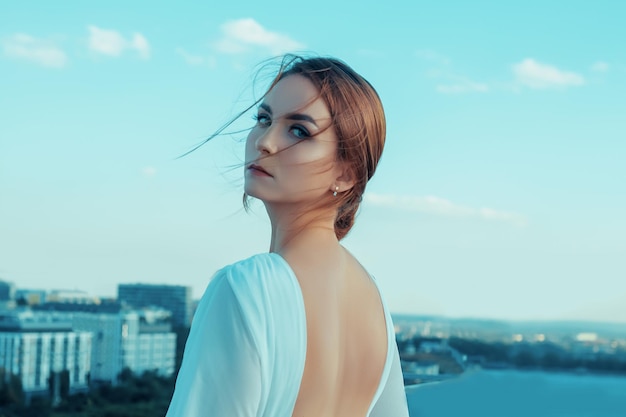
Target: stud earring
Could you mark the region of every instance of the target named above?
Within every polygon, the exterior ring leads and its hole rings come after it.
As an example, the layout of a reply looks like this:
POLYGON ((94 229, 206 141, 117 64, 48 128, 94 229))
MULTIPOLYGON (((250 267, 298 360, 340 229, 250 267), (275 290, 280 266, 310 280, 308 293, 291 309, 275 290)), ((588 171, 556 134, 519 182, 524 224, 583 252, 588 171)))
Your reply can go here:
POLYGON ((339 189, 338 185, 337 187, 336 185, 335 190, 333 193, 333 197, 336 197, 339 189))

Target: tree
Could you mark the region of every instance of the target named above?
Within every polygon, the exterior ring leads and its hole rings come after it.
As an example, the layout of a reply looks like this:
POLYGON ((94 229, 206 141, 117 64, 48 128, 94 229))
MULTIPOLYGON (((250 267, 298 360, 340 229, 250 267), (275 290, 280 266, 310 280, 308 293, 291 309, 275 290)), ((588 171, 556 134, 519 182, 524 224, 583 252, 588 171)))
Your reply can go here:
POLYGON ((7 375, 5 368, 0 368, 0 406, 15 405, 23 405, 25 399, 23 389, 20 378, 14 374, 7 375))

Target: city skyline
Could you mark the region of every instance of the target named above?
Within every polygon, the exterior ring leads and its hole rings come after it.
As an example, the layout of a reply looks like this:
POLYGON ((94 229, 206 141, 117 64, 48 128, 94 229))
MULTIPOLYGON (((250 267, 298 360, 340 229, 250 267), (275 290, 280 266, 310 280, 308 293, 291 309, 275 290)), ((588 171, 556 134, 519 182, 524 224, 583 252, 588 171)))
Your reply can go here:
MULTIPOLYGON (((118 284, 141 283, 192 286, 194 299, 199 298, 216 269, 268 249, 269 227, 262 205, 256 201, 249 215, 241 208, 243 140, 247 132, 221 136, 186 157, 176 159, 250 104, 257 64, 282 52, 297 51, 340 57, 365 76, 381 94, 388 122, 387 144, 379 169, 368 187, 356 225, 344 244, 377 280, 393 313, 524 320, 581 320, 626 322, 626 195, 622 179, 626 177, 626 57, 618 41, 626 36, 622 19, 626 6, 605 1, 558 6, 536 1, 513 4, 443 2, 436 5, 419 2, 357 7, 324 1, 303 9, 286 2, 233 4, 173 6, 160 1, 145 9, 114 0, 105 6, 77 3, 64 12, 45 2, 0 5, 0 237, 0 278, 15 283, 17 288, 78 289, 99 296, 115 296, 118 284)), ((246 114, 232 130, 248 128, 253 120, 246 114)), ((264 84, 260 76, 256 95, 264 84)))

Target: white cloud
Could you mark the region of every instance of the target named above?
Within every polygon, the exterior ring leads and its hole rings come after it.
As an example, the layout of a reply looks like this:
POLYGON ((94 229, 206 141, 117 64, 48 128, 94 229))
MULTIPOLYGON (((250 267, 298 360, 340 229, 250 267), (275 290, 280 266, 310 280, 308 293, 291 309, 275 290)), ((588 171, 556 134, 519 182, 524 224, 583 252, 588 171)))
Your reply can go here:
POLYGON ((451 84, 440 84, 436 86, 436 90, 441 93, 448 94, 457 94, 477 92, 486 92, 490 90, 487 84, 475 82, 470 80, 463 80, 463 81, 451 84))
POLYGON ((585 81, 581 75, 571 72, 564 71, 550 65, 540 63, 528 57, 519 63, 513 65, 513 71, 517 83, 535 89, 560 88, 583 85, 585 81))
POLYGON ((89 26, 88 29, 90 33, 89 40, 89 48, 93 51, 106 55, 113 56, 119 56, 126 47, 128 42, 118 32, 110 30, 106 30, 93 26, 89 26))
POLYGON ((427 77, 435 79, 439 81, 435 88, 437 92, 444 94, 460 94, 482 92, 486 92, 490 90, 489 84, 474 81, 463 75, 458 74, 452 69, 451 60, 447 57, 431 50, 424 49, 415 51, 416 56, 423 61, 427 62, 431 67, 425 73, 427 77))
POLYGON ((136 49, 142 59, 148 59, 150 56, 150 47, 146 38, 142 34, 138 33, 134 33, 133 38, 130 44, 132 49, 136 49))
POLYGON ((67 57, 63 50, 62 50, 49 40, 40 39, 24 34, 18 33, 2 41, 3 50, 5 55, 12 58, 22 59, 36 63, 45 67, 54 68, 63 68, 67 62, 67 57))
POLYGON ((181 48, 176 48, 176 52, 183 57, 186 62, 190 65, 198 66, 204 64, 204 57, 198 55, 194 55, 187 52, 181 48))
POLYGON ((109 56, 116 57, 120 56, 125 50, 135 50, 142 59, 148 59, 150 56, 150 47, 148 42, 142 34, 138 33, 134 33, 131 39, 127 40, 118 32, 113 30, 102 29, 92 25, 88 26, 89 34, 89 49, 97 53, 109 56))
POLYGON ((609 70, 610 66, 608 63, 601 61, 597 61, 591 66, 591 70, 595 72, 606 72, 609 70))
POLYGON ((448 200, 439 197, 431 196, 417 196, 391 195, 371 193, 366 193, 364 198, 366 202, 373 205, 392 208, 426 213, 436 215, 467 218, 478 218, 490 221, 499 221, 522 227, 527 225, 527 219, 523 215, 516 213, 497 210, 485 207, 481 208, 474 208, 455 204, 448 200))
POLYGON ((219 52, 230 54, 239 54, 247 52, 252 47, 256 47, 264 49, 275 55, 291 52, 304 48, 304 45, 294 40, 283 34, 267 30, 252 18, 241 19, 228 21, 221 26, 222 36, 214 45, 219 52))
POLYGON ((186 63, 192 66, 206 66, 210 68, 216 68, 216 63, 215 58, 210 56, 206 57, 199 55, 192 54, 181 48, 177 48, 176 51, 180 56, 182 56, 186 63))
POLYGON ((142 168, 141 172, 143 176, 148 177, 152 177, 156 175, 157 174, 157 170, 155 167, 149 166, 145 166, 147 167, 142 168))

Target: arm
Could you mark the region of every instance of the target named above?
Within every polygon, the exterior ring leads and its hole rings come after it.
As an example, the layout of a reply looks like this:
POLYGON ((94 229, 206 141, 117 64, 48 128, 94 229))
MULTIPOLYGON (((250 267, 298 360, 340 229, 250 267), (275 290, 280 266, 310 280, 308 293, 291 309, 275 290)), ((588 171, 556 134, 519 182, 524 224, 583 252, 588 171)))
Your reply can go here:
POLYGON ((194 316, 189 336, 185 348, 182 364, 177 379, 174 394, 166 417, 232 416, 237 417, 256 416, 261 396, 261 384, 260 359, 244 313, 227 277, 227 273, 222 270, 211 280, 194 316))

